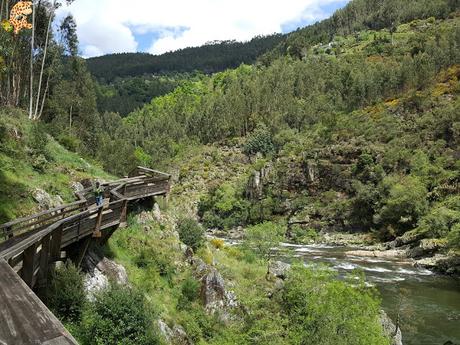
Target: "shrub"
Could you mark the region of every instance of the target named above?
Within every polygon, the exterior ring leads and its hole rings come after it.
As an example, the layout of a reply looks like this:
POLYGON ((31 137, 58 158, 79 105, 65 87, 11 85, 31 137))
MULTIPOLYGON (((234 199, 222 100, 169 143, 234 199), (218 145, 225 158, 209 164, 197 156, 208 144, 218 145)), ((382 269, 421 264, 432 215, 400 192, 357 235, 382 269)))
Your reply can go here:
POLYGON ((247 139, 243 149, 244 153, 248 155, 259 153, 263 154, 265 156, 272 154, 275 150, 275 148, 271 134, 267 127, 263 125, 259 125, 256 129, 247 139))
POLYGON ((43 155, 48 158, 49 154, 47 149, 48 139, 47 133, 45 131, 42 125, 38 123, 34 123, 31 128, 29 135, 28 141, 28 145, 32 150, 35 155, 43 155))
POLYGON ((95 297, 95 301, 91 303, 82 323, 83 335, 83 344, 92 344, 105 345, 114 344, 135 345, 159 344, 160 342, 157 335, 152 332, 152 328, 153 314, 145 302, 143 294, 140 292, 129 288, 116 285, 112 285, 107 289, 102 291, 95 297))
POLYGON ((81 144, 81 142, 77 137, 70 135, 65 134, 61 134, 57 139, 60 144, 70 151, 75 152, 77 151, 81 144))
POLYGON ((210 242, 212 246, 216 249, 223 249, 224 245, 224 240, 216 238, 212 238, 210 242))
POLYGON ((81 317, 85 301, 85 296, 83 276, 80 270, 71 263, 69 261, 67 264, 54 270, 51 276, 49 287, 46 298, 47 304, 48 306, 59 318, 70 321, 78 321, 81 317))
POLYGON ((378 345, 388 344, 388 340, 384 337, 379 320, 379 302, 373 291, 365 287, 363 278, 353 284, 336 279, 335 274, 327 270, 310 270, 299 264, 292 267, 281 293, 280 303, 289 320, 288 336, 290 343, 301 344, 322 344, 365 345, 369 344, 378 345))
POLYGON ((181 294, 178 301, 178 306, 177 306, 179 310, 185 309, 193 302, 198 298, 199 294, 199 290, 200 286, 197 280, 190 276, 188 276, 184 281, 182 284, 181 289, 181 294))
POLYGON ((190 218, 186 218, 179 221, 178 229, 180 240, 185 244, 189 246, 195 251, 203 244, 205 239, 204 234, 204 230, 202 226, 195 220, 190 218))

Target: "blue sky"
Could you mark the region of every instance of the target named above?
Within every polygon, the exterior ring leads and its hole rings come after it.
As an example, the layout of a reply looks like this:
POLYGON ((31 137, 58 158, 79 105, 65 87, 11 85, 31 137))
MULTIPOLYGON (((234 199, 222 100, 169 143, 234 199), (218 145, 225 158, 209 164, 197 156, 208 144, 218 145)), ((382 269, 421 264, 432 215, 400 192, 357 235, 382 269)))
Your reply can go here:
POLYGON ((261 0, 167 0, 132 0, 128 2, 121 0, 77 0, 72 5, 59 9, 58 19, 69 13, 73 14, 77 23, 81 54, 87 57, 119 52, 134 52, 139 51, 158 54, 191 46, 198 46, 210 41, 235 39, 241 41, 246 41, 257 35, 264 35, 280 32, 286 33, 328 17, 336 10, 346 5, 349 0, 285 0, 281 1, 261 0))

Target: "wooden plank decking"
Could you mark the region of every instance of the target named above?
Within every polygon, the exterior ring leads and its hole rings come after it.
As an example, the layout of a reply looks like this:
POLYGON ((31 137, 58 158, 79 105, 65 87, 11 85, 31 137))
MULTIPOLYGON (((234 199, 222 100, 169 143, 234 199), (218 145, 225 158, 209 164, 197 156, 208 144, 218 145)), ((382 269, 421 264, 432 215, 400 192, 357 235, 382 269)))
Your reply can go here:
POLYGON ((0 260, 0 274, 2 281, 0 292, 0 344, 14 345, 27 344, 36 344, 61 345, 77 344, 76 340, 69 333, 60 322, 48 309, 25 283, 8 264, 5 260, 0 260))

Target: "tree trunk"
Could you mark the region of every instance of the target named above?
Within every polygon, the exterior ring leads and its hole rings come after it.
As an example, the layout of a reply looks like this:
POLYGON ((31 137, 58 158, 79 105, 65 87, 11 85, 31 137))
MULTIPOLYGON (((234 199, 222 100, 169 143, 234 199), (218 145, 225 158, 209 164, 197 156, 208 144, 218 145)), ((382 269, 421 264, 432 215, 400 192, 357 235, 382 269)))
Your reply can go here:
MULTIPOLYGON (((45 42, 44 52, 41 67, 38 88, 36 105, 35 109, 34 120, 38 120, 38 109, 40 101, 41 89, 42 80, 43 76, 44 69, 47 53, 48 44, 49 40, 49 34, 53 16, 53 13, 49 13, 49 18, 47 30, 45 42)), ((53 6, 53 8, 55 4, 54 2, 53 6)))
POLYGON ((33 1, 32 2, 32 29, 31 46, 30 67, 30 84, 29 105, 29 119, 33 119, 33 65, 34 52, 35 30, 35 5, 33 1))
POLYGON ((38 119, 40 119, 42 115, 46 98, 47 92, 48 94, 49 86, 50 74, 48 74, 47 79, 46 85, 43 97, 40 111, 38 117, 38 119))

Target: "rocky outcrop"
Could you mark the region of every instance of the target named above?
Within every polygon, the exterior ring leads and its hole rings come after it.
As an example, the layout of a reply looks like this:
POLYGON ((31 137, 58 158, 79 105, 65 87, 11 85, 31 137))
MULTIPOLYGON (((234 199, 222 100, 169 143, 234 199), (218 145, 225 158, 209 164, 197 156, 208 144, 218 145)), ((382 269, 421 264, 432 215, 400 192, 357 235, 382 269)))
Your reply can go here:
POLYGON ((418 267, 421 267, 438 272, 439 273, 450 275, 460 276, 460 256, 451 256, 439 254, 434 255, 434 256, 417 260, 414 265, 418 267))
POLYGON ((264 187, 269 181, 269 177, 272 171, 272 164, 268 164, 259 170, 254 172, 252 176, 249 179, 246 190, 246 195, 249 199, 253 200, 257 200, 263 197, 263 191, 264 187))
POLYGON ((110 281, 122 285, 128 284, 128 278, 126 270, 123 266, 118 264, 113 261, 106 258, 103 258, 94 252, 90 251, 85 257, 82 264, 84 271, 87 272, 85 276, 85 290, 90 300, 95 293, 108 287, 110 281))
POLYGON ((424 239, 419 242, 417 246, 410 248, 407 252, 407 256, 411 258, 419 258, 429 256, 431 256, 436 253, 445 246, 444 242, 441 241, 436 239, 424 239))
POLYGON ((381 310, 380 313, 380 322, 381 322, 384 333, 391 341, 391 345, 402 345, 402 334, 400 328, 396 326, 390 318, 385 312, 386 311, 381 310))
POLYGON ((59 196, 52 196, 42 189, 36 189, 32 194, 32 196, 37 203, 39 204, 39 208, 43 210, 45 210, 57 207, 63 205, 64 203, 61 197, 59 196))
POLYGON ((174 325, 171 329, 163 320, 158 320, 158 328, 163 337, 168 344, 175 345, 193 345, 193 341, 189 338, 185 331, 182 327, 178 325, 174 325))
POLYGON ((287 278, 287 274, 291 267, 291 265, 287 263, 280 261, 272 261, 269 266, 269 270, 272 275, 273 275, 277 278, 284 280, 287 278))
POLYGON ((194 258, 192 261, 194 266, 194 273, 196 278, 201 282, 200 293, 200 298, 203 305, 208 313, 211 314, 217 315, 220 320, 224 322, 227 322, 233 319, 232 310, 239 306, 235 294, 231 291, 226 289, 224 280, 221 274, 215 267, 208 265, 198 258, 194 258))

